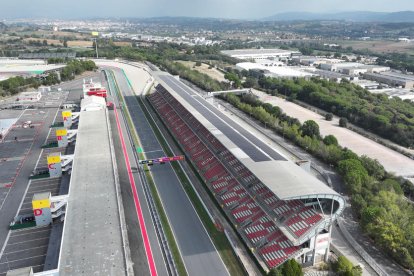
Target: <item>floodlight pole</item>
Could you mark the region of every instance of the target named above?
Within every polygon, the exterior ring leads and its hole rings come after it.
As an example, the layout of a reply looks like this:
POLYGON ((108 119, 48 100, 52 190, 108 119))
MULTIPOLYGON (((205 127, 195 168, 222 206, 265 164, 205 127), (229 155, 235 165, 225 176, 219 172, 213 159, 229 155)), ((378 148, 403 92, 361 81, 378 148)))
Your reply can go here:
POLYGON ((98 59, 99 58, 98 51, 97 43, 97 39, 95 37, 95 44, 96 58, 98 59))

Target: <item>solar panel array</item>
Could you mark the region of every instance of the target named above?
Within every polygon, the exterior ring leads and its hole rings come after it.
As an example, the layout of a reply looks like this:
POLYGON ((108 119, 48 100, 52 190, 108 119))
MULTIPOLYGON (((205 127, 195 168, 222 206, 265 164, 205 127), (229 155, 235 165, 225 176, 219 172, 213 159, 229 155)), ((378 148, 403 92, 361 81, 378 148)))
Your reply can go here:
POLYGON ((20 59, 39 59, 58 58, 75 58, 76 56, 76 52, 56 52, 54 53, 21 53, 19 56, 20 59))

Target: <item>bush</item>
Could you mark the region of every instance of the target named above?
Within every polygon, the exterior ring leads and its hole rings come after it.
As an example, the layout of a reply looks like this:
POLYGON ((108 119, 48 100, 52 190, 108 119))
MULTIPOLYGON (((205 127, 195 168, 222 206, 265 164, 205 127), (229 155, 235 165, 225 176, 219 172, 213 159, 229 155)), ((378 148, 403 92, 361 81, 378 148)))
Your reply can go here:
POLYGON ((202 65, 200 61, 198 61, 195 63, 196 64, 194 65, 198 67, 202 65))
POLYGON ((339 126, 342 127, 346 128, 348 123, 348 122, 347 118, 343 117, 341 117, 339 121, 339 126))
POLYGON ((412 102, 399 99, 398 97, 390 98, 382 94, 373 94, 361 87, 343 79, 340 83, 314 78, 307 80, 300 78, 293 80, 283 79, 279 79, 263 76, 257 77, 259 86, 264 92, 273 95, 278 94, 286 97, 290 100, 298 100, 321 109, 328 113, 332 113, 338 116, 347 118, 349 122, 399 144, 406 147, 412 146, 414 142, 414 107, 412 102))
POLYGON ((329 113, 325 114, 325 119, 328 121, 332 121, 333 117, 333 114, 332 113, 329 113))
POLYGON ((316 122, 312 120, 307 120, 309 121, 305 121, 301 129, 302 133, 303 136, 316 137, 320 137, 319 126, 316 122))
POLYGON ((324 144, 329 146, 330 145, 334 145, 338 146, 338 142, 337 138, 333 135, 327 135, 323 140, 323 142, 324 144))
POLYGON ((362 275, 362 270, 360 266, 353 266, 352 262, 351 262, 344 256, 340 256, 337 261, 334 265, 334 266, 335 273, 336 271, 338 275, 349 276, 358 276, 362 275))
POLYGON ((290 259, 283 264, 281 268, 282 275, 287 276, 302 276, 303 274, 301 265, 295 260, 294 259, 290 259))

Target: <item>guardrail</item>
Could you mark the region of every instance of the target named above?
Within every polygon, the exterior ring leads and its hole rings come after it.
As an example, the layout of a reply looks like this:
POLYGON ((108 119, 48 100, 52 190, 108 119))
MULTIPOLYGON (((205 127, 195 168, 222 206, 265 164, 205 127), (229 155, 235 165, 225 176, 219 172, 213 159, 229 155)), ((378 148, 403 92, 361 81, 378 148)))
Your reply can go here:
POLYGON ((337 220, 339 228, 341 232, 345 237, 347 240, 355 250, 366 262, 378 275, 382 276, 386 276, 389 274, 388 273, 384 271, 370 255, 358 244, 343 224, 342 218, 338 218, 337 220))

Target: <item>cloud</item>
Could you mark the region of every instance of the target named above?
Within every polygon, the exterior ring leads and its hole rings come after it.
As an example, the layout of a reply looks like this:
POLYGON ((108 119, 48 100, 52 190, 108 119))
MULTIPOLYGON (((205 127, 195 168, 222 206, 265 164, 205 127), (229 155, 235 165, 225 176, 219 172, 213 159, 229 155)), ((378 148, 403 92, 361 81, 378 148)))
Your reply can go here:
POLYGON ((293 11, 327 12, 336 11, 363 10, 388 11, 409 10, 414 8, 412 0, 376 0, 374 8, 371 0, 149 0, 73 0, 69 1, 57 0, 40 0, 36 1, 30 0, 22 0, 16 1, 2 0, 0 12, 0 18, 35 17, 67 18, 92 17, 142 17, 165 16, 183 16, 206 17, 229 18, 260 18, 282 12, 293 11))

